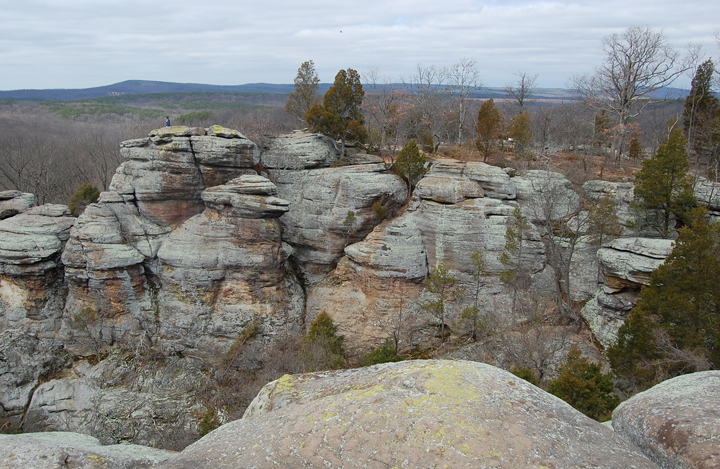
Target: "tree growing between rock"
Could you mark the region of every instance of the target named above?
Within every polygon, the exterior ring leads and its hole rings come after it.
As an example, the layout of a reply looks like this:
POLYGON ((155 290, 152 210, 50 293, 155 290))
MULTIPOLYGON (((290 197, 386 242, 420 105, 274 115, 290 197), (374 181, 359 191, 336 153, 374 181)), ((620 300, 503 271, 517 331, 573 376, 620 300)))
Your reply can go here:
POLYGON ((331 317, 323 310, 312 323, 307 334, 303 339, 300 355, 302 365, 305 372, 328 370, 334 370, 342 368, 345 364, 344 355, 344 341, 345 337, 337 334, 338 328, 334 323, 331 317))
POLYGON ((548 384, 548 392, 562 399, 587 416, 602 422, 610 419, 613 410, 620 402, 619 397, 612 394, 614 386, 610 375, 602 373, 601 365, 590 363, 575 345, 568 355, 567 362, 559 368, 559 376, 548 384))
POLYGON ((485 321, 480 306, 480 293, 483 279, 487 274, 485 259, 483 251, 475 250, 471 257, 474 269, 473 276, 475 283, 475 290, 473 300, 473 306, 469 306, 464 309, 461 314, 461 319, 465 321, 469 326, 472 341, 476 341, 478 337, 478 333, 486 326, 485 321))
POLYGON ((367 130, 364 126, 364 117, 361 111, 364 93, 358 72, 349 68, 346 70, 340 70, 336 76, 334 83, 324 95, 322 104, 315 104, 304 114, 304 118, 313 130, 341 141, 341 156, 344 157, 347 141, 364 142, 367 136, 367 130))
POLYGON ((712 60, 708 60, 699 66, 693 79, 690 92, 686 99, 683 114, 683 122, 690 153, 694 155, 697 166, 704 165, 707 172, 713 167, 717 168, 717 164, 720 157, 720 102, 713 91, 713 81, 715 70, 712 60))
POLYGON ((94 203, 98 200, 100 193, 97 187, 86 182, 81 184, 77 191, 71 196, 69 203, 69 209, 73 215, 78 216, 82 213, 89 204, 94 203))
POLYGON ((511 311, 513 320, 515 323, 518 291, 522 288, 526 287, 529 281, 528 272, 523 262, 523 231, 525 227, 525 222, 522 215, 522 209, 516 206, 508 220, 508 224, 505 235, 505 247, 499 259, 500 262, 504 267, 500 274, 500 280, 505 283, 511 286, 513 290, 512 305, 511 311))
POLYGON ((613 369, 627 391, 642 390, 671 377, 702 370, 720 367, 720 290, 717 285, 717 280, 720 276, 720 225, 707 223, 704 210, 699 210, 690 226, 681 228, 674 249, 665 262, 652 273, 650 286, 641 291, 639 300, 620 329, 616 345, 609 349, 608 354, 613 369))
POLYGON ((441 345, 445 344, 445 335, 447 311, 447 302, 452 300, 453 293, 452 289, 458 282, 458 278, 450 272, 449 268, 445 262, 441 261, 436 266, 433 272, 425 281, 425 288, 429 293, 433 295, 433 299, 425 302, 421 304, 421 309, 428 312, 438 320, 440 321, 440 327, 441 345))
POLYGON ((416 141, 412 140, 407 142, 398 154, 395 163, 395 167, 399 176, 406 180, 408 185, 408 196, 409 198, 412 190, 426 172, 425 166, 426 162, 425 156, 421 153, 416 141))

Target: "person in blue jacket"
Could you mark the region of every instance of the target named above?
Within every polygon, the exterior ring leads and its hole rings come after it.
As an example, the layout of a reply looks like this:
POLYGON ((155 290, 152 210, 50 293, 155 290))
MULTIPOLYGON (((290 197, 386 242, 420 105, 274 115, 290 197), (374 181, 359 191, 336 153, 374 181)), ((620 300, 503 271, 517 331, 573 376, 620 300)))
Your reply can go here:
POLYGON ((172 126, 171 125, 169 116, 166 116, 166 122, 165 126, 168 127, 172 126))

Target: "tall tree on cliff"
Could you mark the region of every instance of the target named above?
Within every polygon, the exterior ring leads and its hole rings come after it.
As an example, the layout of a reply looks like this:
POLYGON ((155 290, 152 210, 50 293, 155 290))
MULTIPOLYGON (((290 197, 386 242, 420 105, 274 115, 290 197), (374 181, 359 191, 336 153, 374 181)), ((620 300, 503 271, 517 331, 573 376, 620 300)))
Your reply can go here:
POLYGON ((486 161, 491 151, 493 142, 498 138, 502 129, 502 117, 499 111, 495 105, 492 98, 483 103, 478 113, 476 129, 478 136, 476 140, 476 146, 483 154, 483 161, 486 161))
POLYGON ((686 148, 686 141, 680 129, 675 128, 671 133, 667 142, 659 147, 654 157, 643 161, 641 171, 636 175, 633 205, 638 214, 638 220, 640 224, 656 230, 664 237, 670 237, 671 222, 674 218, 679 225, 685 224, 692 208, 697 205, 692 186, 692 177, 688 174, 689 166, 686 148))
POLYGON ((336 76, 334 83, 323 97, 323 104, 315 104, 305 113, 305 119, 313 130, 324 134, 341 141, 341 153, 344 158, 346 141, 350 140, 364 142, 367 136, 367 131, 364 125, 364 117, 361 111, 364 93, 358 72, 349 68, 346 70, 340 70, 336 76))
POLYGON ((286 112, 299 120, 309 126, 305 118, 306 112, 314 105, 320 103, 320 97, 318 93, 320 80, 315 70, 314 62, 311 60, 303 63, 298 70, 297 76, 294 80, 294 92, 289 95, 285 108, 286 112))

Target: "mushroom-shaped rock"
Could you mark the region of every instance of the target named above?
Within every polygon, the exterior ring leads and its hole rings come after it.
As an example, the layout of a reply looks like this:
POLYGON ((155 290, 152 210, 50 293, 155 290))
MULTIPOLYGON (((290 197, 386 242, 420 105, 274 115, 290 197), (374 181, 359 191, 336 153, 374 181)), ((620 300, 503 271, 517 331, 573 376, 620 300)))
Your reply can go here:
POLYGON ((544 467, 563 468, 654 468, 658 467, 630 444, 606 427, 584 416, 559 399, 500 369, 474 362, 428 360, 403 362, 343 371, 286 376, 265 386, 248 408, 243 419, 222 426, 174 457, 159 464, 158 468, 265 467, 446 467, 461 468, 498 467, 519 469, 544 467))
POLYGON ((260 176, 247 175, 231 180, 226 184, 209 188, 202 193, 202 199, 208 207, 218 208, 222 206, 232 206, 232 215, 244 218, 270 218, 279 217, 288 211, 289 202, 273 196, 277 193, 276 186, 269 180, 260 176))
POLYGON ((680 376, 663 382, 644 392, 638 394, 621 404, 613 413, 612 425, 616 432, 627 439, 639 448, 652 460, 663 468, 704 469, 720 467, 720 371, 715 370, 680 376))

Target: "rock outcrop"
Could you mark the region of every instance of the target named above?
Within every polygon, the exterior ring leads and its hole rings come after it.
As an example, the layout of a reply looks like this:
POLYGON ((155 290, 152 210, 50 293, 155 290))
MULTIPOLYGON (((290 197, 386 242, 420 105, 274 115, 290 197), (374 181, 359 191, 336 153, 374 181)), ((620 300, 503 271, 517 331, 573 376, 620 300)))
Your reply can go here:
POLYGON ((174 455, 174 453, 138 445, 115 445, 103 446, 97 439, 87 435, 69 432, 54 432, 50 433, 30 433, 18 435, 0 435, 0 457, 3 467, 22 469, 55 469, 59 468, 92 469, 100 468, 115 469, 137 469, 148 468, 174 455))
POLYGON ((36 198, 34 194, 13 190, 7 191, 0 191, 0 220, 10 217, 29 210, 36 202, 36 198))
POLYGON ((534 468, 539 467, 652 468, 657 467, 630 444, 606 427, 584 416, 565 403, 509 373, 487 365, 471 362, 411 361, 343 371, 286 376, 264 387, 247 410, 243 419, 222 426, 176 456, 159 464, 157 468, 263 467, 277 466, 294 467, 483 467, 534 468))
POLYGON ((278 218, 288 211, 288 202, 275 196, 277 187, 262 176, 242 176, 222 185, 204 190, 202 197, 207 207, 204 212, 189 219, 173 231, 164 242, 158 253, 160 275, 162 287, 158 295, 160 335, 162 341, 176 352, 189 348, 200 354, 214 354, 226 351, 242 329, 255 319, 261 322, 268 337, 279 331, 299 333, 303 325, 303 298, 302 291, 294 278, 286 275, 285 262, 289 254, 281 239, 281 225, 278 218))
POLYGON ((300 268, 307 283, 312 284, 318 281, 334 267, 342 256, 345 246, 363 239, 381 220, 374 205, 391 216, 407 199, 407 187, 396 175, 388 173, 380 158, 367 155, 350 155, 343 161, 334 141, 321 135, 298 132, 292 135, 273 139, 262 152, 262 164, 268 170, 270 179, 277 185, 278 196, 289 201, 289 212, 281 218, 284 240, 294 248, 292 259, 300 268), (353 212, 354 220, 347 219, 349 212, 353 212))
POLYGON ((649 285, 651 272, 662 264, 672 251, 673 245, 672 240, 643 238, 620 238, 612 241, 605 247, 598 250, 597 254, 602 274, 602 282, 593 298, 588 301, 581 312, 595 336, 605 348, 616 343, 618 330, 622 325, 627 314, 635 305, 639 297, 640 287, 649 285))
POLYGON ((613 413, 612 425, 616 432, 630 441, 661 467, 665 468, 700 469, 717 468, 720 463, 720 371, 705 371, 677 377, 663 382, 644 392, 638 394, 621 404, 613 413))

